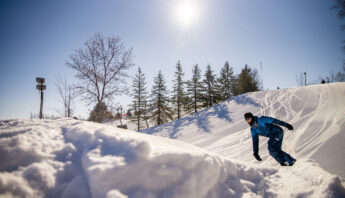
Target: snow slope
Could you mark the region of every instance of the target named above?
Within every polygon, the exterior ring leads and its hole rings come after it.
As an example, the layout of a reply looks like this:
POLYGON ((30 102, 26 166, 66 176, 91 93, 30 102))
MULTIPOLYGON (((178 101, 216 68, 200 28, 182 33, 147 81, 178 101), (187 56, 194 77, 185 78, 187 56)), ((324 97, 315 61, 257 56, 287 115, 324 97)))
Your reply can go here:
MULTIPOLYGON (((334 114, 330 122, 322 125, 323 132, 320 136, 324 142, 313 136, 314 132, 310 132, 294 117, 290 116, 289 110, 284 106, 286 113, 283 117, 283 102, 287 97, 298 98, 299 110, 293 115, 297 116, 309 125, 314 122, 312 118, 321 118, 310 105, 305 106, 301 95, 313 96, 309 92, 319 92, 318 105, 321 97, 328 109, 318 109, 323 114, 331 114, 334 108, 341 112, 339 107, 332 106, 323 88, 318 86, 288 90, 254 93, 241 96, 191 117, 159 127, 151 128, 148 132, 171 137, 191 142, 195 145, 172 139, 124 130, 107 125, 69 119, 43 120, 10 120, 0 121, 0 197, 118 197, 144 198, 165 197, 201 198, 226 197, 345 197, 345 180, 341 175, 330 173, 322 169, 314 156, 320 151, 330 155, 340 155, 344 150, 330 152, 323 147, 331 148, 327 141, 332 140, 335 146, 338 140, 332 139, 344 125, 343 114, 334 114), (285 144, 291 143, 287 149, 297 155, 298 160, 295 166, 281 168, 265 155, 265 148, 260 148, 265 161, 260 164, 252 160, 248 128, 242 121, 242 112, 250 110, 254 112, 271 112, 275 115, 280 115, 286 120, 292 123, 297 129, 288 136, 285 144), (279 102, 280 108, 273 108, 276 104, 269 102, 271 99, 279 102), (318 151, 312 154, 306 152, 313 148, 318 151), (303 143, 306 149, 296 146, 303 143), (259 103, 260 98, 264 98, 263 103, 259 103), (298 89, 304 89, 299 95, 298 89), (333 131, 333 136, 327 131, 333 131), (310 141, 305 140, 311 136, 310 141)), ((344 90, 344 83, 334 85, 327 85, 331 96, 339 89, 344 90)))
MULTIPOLYGON (((345 177, 345 83, 335 83, 268 91, 254 92, 234 97, 227 101, 188 117, 143 131, 141 132, 173 138, 190 143, 229 159, 236 159, 246 163, 257 163, 252 155, 252 143, 249 126, 244 120, 243 116, 245 112, 251 112, 255 115, 260 116, 262 115, 269 116, 288 122, 294 126, 294 131, 289 131, 285 128, 285 136, 283 144, 283 149, 295 156, 299 161, 304 160, 313 160, 328 172, 345 177)), ((264 159, 263 166, 279 166, 269 155, 267 149, 267 138, 260 138, 260 154, 264 159)))

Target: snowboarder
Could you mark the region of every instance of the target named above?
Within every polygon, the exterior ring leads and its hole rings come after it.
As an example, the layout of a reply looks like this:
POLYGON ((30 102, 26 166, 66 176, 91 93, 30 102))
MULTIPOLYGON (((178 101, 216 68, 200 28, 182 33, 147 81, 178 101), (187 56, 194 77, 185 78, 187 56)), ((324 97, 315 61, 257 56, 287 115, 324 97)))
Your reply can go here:
POLYGON ((268 143, 268 147, 269 153, 276 161, 280 163, 281 166, 293 166, 297 159, 295 159, 281 149, 282 145, 283 137, 284 133, 282 128, 279 126, 283 126, 290 130, 293 130, 293 126, 288 123, 279 120, 271 117, 262 116, 260 117, 254 116, 249 112, 244 114, 245 119, 251 128, 251 136, 252 134, 254 156, 258 161, 262 161, 259 154, 259 149, 258 145, 259 141, 259 135, 264 136, 269 138, 268 143))

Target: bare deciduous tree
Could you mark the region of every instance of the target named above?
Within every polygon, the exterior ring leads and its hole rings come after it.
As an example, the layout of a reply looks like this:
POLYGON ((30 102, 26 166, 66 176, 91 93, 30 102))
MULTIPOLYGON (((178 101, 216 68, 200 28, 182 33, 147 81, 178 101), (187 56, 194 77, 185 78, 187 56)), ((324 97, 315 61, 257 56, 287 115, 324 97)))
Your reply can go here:
POLYGON ((90 104, 95 102, 99 104, 106 101, 111 101, 114 95, 127 93, 127 88, 124 82, 128 75, 125 71, 135 64, 131 63, 133 58, 132 49, 126 49, 124 45, 118 37, 113 36, 105 37, 101 34, 97 33, 89 40, 84 44, 84 48, 77 49, 74 54, 70 55, 70 61, 66 61, 66 65, 76 71, 76 76, 79 80, 79 84, 75 86, 75 92, 90 104))
POLYGON ((338 82, 345 82, 345 65, 342 67, 342 71, 337 72, 336 77, 335 75, 335 80, 338 82))
POLYGON ((66 76, 64 80, 60 77, 56 77, 55 85, 57 88, 63 104, 63 115, 66 117, 72 117, 72 113, 73 113, 71 106, 72 102, 74 97, 72 91, 72 86, 67 83, 66 76))
MULTIPOLYGON (((341 19, 345 19, 345 0, 334 0, 335 5, 331 7, 332 9, 336 10, 337 13, 339 18, 341 19)), ((343 51, 345 54, 345 41, 343 41, 343 51)), ((342 30, 345 30, 345 24, 342 25, 342 30)), ((344 63, 345 65, 345 62, 344 63)))
POLYGON ((303 86, 305 84, 304 80, 303 73, 298 73, 300 74, 296 74, 296 80, 297 86, 303 86))

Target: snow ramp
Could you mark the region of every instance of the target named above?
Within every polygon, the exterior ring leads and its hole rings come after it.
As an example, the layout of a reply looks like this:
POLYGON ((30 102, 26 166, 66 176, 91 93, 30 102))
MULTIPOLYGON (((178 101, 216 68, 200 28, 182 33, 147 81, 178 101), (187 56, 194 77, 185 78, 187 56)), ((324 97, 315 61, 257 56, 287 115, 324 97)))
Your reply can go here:
POLYGON ((144 130, 142 132, 171 138, 190 143, 212 152, 216 153, 225 158, 259 165, 265 167, 280 166, 269 155, 267 149, 267 138, 260 138, 260 155, 265 160, 261 163, 256 162, 252 154, 252 143, 249 126, 244 120, 243 115, 247 112, 251 112, 257 116, 270 116, 288 122, 294 126, 294 131, 289 131, 284 127, 285 135, 282 149, 293 155, 299 161, 312 161, 316 163, 328 172, 344 177, 345 171, 345 82, 341 83, 335 83, 307 86, 269 91, 263 91, 248 93, 231 98, 224 102, 190 116, 169 123, 144 130))

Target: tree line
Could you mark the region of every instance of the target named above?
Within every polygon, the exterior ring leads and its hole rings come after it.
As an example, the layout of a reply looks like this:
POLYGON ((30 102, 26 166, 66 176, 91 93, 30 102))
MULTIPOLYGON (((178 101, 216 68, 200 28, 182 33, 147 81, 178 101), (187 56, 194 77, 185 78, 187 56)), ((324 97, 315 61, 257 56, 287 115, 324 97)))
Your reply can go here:
MULTIPOLYGON (((106 37, 97 32, 91 39, 84 43, 84 47, 76 50, 69 58, 65 65, 70 68, 75 72, 75 76, 78 80, 78 84, 74 85, 73 90, 73 95, 81 97, 89 105, 96 104, 90 113, 89 120, 100 122, 113 118, 113 114, 120 118, 119 111, 115 114, 111 105, 114 97, 123 94, 129 94, 133 100, 132 105, 133 115, 131 115, 132 121, 137 123, 137 129, 141 130, 141 123, 147 127, 153 122, 156 126, 175 119, 179 119, 183 116, 198 112, 202 108, 210 107, 233 96, 244 93, 258 90, 258 71, 247 66, 246 64, 239 75, 235 75, 233 69, 227 61, 217 77, 209 64, 202 76, 200 67, 196 63, 192 68, 192 79, 184 80, 184 72, 180 60, 176 65, 176 70, 174 74, 173 87, 169 90, 163 73, 160 70, 154 79, 153 87, 148 91, 145 75, 140 66, 133 78, 132 86, 127 85, 126 80, 129 76, 128 69, 134 66, 132 48, 126 48, 119 38, 115 36, 110 36, 106 37)), ((72 98, 70 98, 70 87, 67 88, 67 84, 60 79, 57 84, 64 106, 65 115, 69 116, 71 112, 70 105, 72 98)))
MULTIPOLYGON (((106 37, 98 33, 84 43, 84 47, 76 50, 69 58, 66 62, 66 66, 72 69, 75 73, 78 83, 72 87, 61 79, 57 79, 56 85, 58 89, 64 105, 64 115, 68 117, 72 115, 73 112, 70 106, 74 97, 79 96, 89 105, 94 105, 93 109, 90 113, 88 120, 99 122, 122 117, 122 108, 116 108, 113 102, 114 97, 119 95, 126 94, 131 95, 133 115, 131 115, 131 111, 127 111, 127 115, 131 116, 131 120, 137 124, 137 130, 150 127, 150 123, 155 125, 159 125, 172 120, 179 119, 183 117, 197 112, 201 109, 210 107, 218 103, 226 100, 234 96, 249 92, 258 91, 260 86, 258 72, 255 68, 245 65, 239 74, 235 74, 233 69, 227 60, 217 75, 209 64, 203 73, 198 64, 192 65, 192 77, 189 79, 184 79, 184 71, 181 62, 177 61, 174 75, 173 86, 169 90, 163 73, 160 70, 153 80, 153 87, 148 91, 145 75, 139 66, 132 83, 128 85, 127 80, 129 77, 128 70, 134 66, 132 49, 125 46, 117 36, 110 36, 106 37)), ((344 81, 345 71, 341 73, 342 81, 344 81)))
POLYGON ((240 74, 236 75, 228 62, 225 63, 217 77, 209 64, 203 74, 197 63, 192 68, 192 78, 188 80, 183 79, 184 75, 183 68, 179 60, 176 65, 176 70, 174 74, 173 87, 169 92, 163 73, 160 70, 154 79, 154 83, 150 93, 147 90, 147 84, 145 75, 140 67, 138 69, 132 84, 132 93, 134 114, 132 120, 137 123, 137 130, 141 129, 141 122, 145 122, 148 128, 148 120, 153 121, 155 125, 159 125, 175 119, 179 119, 183 116, 197 113, 200 109, 210 107, 218 103, 226 100, 234 96, 245 93, 259 90, 258 71, 245 65, 240 74))

